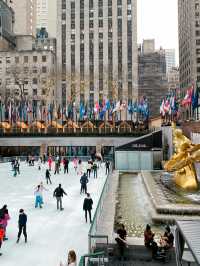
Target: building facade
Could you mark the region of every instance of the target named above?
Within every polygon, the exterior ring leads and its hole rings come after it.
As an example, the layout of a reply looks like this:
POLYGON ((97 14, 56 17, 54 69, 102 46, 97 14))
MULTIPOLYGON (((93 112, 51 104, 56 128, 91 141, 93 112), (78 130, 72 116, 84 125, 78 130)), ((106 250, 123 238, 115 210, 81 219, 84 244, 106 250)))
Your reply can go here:
POLYGON ((166 66, 166 69, 167 73, 171 71, 172 68, 175 68, 176 64, 175 55, 175 49, 165 49, 166 66))
POLYGON ((138 75, 137 52, 137 0, 90 0, 86 1, 82 0, 58 0, 57 13, 58 20, 57 37, 57 49, 58 71, 60 78, 59 85, 60 89, 60 97, 64 106, 68 100, 75 100, 79 102, 84 102, 93 105, 96 101, 100 101, 106 98, 113 100, 123 99, 130 100, 137 98, 138 94, 138 75))
POLYGON ((180 80, 180 85, 181 89, 187 89, 192 83, 196 84, 196 80, 200 86, 200 0, 178 0, 178 9, 179 31, 179 48, 180 80))
POLYGON ((5 1, 1 0, 0 1, 0 51, 4 50, 8 50, 10 48, 14 48, 16 44, 13 30, 14 24, 14 14, 13 10, 9 7, 5 1))
POLYGON ((37 7, 36 11, 37 15, 36 20, 37 20, 36 27, 37 29, 44 28, 46 29, 50 37, 56 38, 56 30, 57 20, 56 22, 57 16, 57 1, 55 0, 37 0, 37 7))
POLYGON ((175 92, 176 94, 177 90, 181 89, 180 88, 179 75, 179 69, 176 67, 172 67, 174 68, 170 68, 172 69, 167 73, 168 85, 169 90, 175 92))
POLYGON ((11 50, 5 51, 0 52, 0 92, 3 97, 19 98, 23 95, 25 97, 30 100, 34 100, 39 101, 41 105, 45 106, 52 102, 56 100, 56 54, 51 50, 47 48, 40 47, 40 49, 36 49, 35 38, 28 36, 16 36, 16 48, 11 50))
POLYGON ((11 6, 14 11, 15 15, 15 19, 14 32, 15 34, 26 35, 31 35, 35 36, 36 32, 36 1, 38 0, 19 0, 21 1, 16 0, 12 0, 9 5, 11 6))
POLYGON ((164 98, 168 91, 168 86, 166 72, 166 68, 165 51, 163 50, 155 51, 150 53, 148 49, 146 54, 144 49, 139 49, 139 58, 138 62, 139 66, 139 85, 138 90, 139 98, 145 96, 149 103, 150 117, 154 117, 159 115, 161 101, 164 98))

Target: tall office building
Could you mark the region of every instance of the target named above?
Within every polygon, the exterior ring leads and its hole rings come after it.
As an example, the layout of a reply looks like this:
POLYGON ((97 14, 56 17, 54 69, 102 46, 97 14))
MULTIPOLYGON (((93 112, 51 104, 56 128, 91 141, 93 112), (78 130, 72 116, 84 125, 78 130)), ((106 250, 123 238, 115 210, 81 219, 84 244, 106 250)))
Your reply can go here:
POLYGON ((155 46, 153 45, 154 41, 152 40, 144 40, 139 51, 139 62, 138 60, 139 68, 139 81, 138 94, 140 98, 144 96, 148 99, 150 112, 150 116, 153 117, 159 116, 159 110, 160 104, 163 98, 168 92, 168 86, 166 72, 166 67, 165 50, 161 49, 159 50, 155 50, 155 46))
POLYGON ((37 29, 44 28, 46 28, 47 32, 48 32, 50 37, 56 37, 56 30, 57 20, 56 22, 57 16, 57 10, 56 12, 57 6, 57 0, 37 0, 37 21, 36 25, 37 29))
POLYGON ((68 99, 83 102, 93 105, 97 101, 107 98, 114 100, 123 99, 128 100, 132 100, 137 97, 138 92, 137 85, 138 76, 137 51, 137 0, 58 0, 58 7, 57 12, 58 16, 57 41, 57 57, 60 80, 58 86, 62 89, 59 96, 64 105, 68 99))
POLYGON ((173 67, 174 69, 176 65, 175 58, 175 49, 165 49, 166 66, 166 70, 168 74, 173 67))
POLYGON ((15 15, 15 23, 14 30, 15 34, 24 35, 34 35, 35 37, 36 29, 36 1, 38 0, 12 0, 11 2, 10 0, 10 5, 14 11, 15 15))
POLYGON ((179 66, 180 76, 180 88, 185 89, 193 83, 195 84, 197 80, 200 86, 200 0, 178 0, 178 4, 179 34, 179 60, 180 68, 179 66))

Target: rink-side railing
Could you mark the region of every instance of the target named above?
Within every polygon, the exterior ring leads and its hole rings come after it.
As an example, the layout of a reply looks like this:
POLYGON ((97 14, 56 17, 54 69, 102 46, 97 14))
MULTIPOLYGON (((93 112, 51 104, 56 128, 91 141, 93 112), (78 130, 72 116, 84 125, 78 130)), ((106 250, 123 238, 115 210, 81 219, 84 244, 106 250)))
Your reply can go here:
POLYGON ((113 171, 113 163, 110 168, 110 171, 106 178, 101 194, 95 211, 93 218, 88 235, 88 252, 90 253, 94 252, 94 250, 96 246, 96 241, 100 239, 104 241, 103 242, 108 244, 108 236, 104 235, 99 235, 97 234, 97 230, 100 219, 102 212, 102 211, 109 188, 111 178, 109 177, 112 175, 113 171))
MULTIPOLYGON (((0 155, 0 163, 5 163, 10 162, 15 159, 17 158, 21 161, 19 162, 23 162, 27 160, 27 156, 17 156, 5 157, 1 157, 0 155)), ((77 155, 73 156, 69 156, 65 155, 67 156, 61 156, 62 159, 66 157, 67 159, 68 157, 69 161, 71 161, 76 157, 81 160, 83 161, 87 161, 91 159, 91 156, 79 156, 77 155)), ((111 161, 113 160, 113 156, 111 155, 107 155, 109 156, 104 156, 104 161, 107 160, 111 161)), ((39 158, 39 156, 34 156, 35 162, 37 162, 39 158)), ((54 161, 56 158, 56 156, 51 156, 54 161)))

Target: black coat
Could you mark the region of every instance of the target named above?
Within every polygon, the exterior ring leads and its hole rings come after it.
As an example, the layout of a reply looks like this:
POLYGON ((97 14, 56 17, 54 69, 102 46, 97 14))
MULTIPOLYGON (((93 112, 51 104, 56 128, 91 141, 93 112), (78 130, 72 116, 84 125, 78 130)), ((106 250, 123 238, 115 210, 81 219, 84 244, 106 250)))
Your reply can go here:
POLYGON ((27 222, 27 215, 25 213, 21 213, 19 216, 19 218, 18 222, 19 226, 25 226, 27 222))
POLYGON ((83 210, 91 210, 92 209, 93 201, 91 198, 85 198, 84 201, 83 206, 83 210))
POLYGON ((88 183, 88 179, 86 174, 85 174, 81 177, 80 182, 82 185, 86 185, 88 183))
POLYGON ((57 187, 55 190, 53 195, 57 197, 63 197, 63 194, 67 195, 67 194, 63 189, 62 187, 57 187))

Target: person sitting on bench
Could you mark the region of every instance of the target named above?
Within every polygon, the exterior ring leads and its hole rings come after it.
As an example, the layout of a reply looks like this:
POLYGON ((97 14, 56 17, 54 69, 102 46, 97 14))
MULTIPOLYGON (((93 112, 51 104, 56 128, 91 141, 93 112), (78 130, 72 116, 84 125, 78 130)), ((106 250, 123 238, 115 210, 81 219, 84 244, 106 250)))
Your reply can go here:
POLYGON ((148 225, 147 223, 146 228, 144 232, 144 243, 146 247, 151 249, 152 251, 152 256, 153 258, 157 255, 158 247, 157 243, 154 241, 154 237, 155 235, 151 230, 151 228, 149 224, 148 225))
POLYGON ((160 243, 160 247, 165 249, 166 250, 167 250, 173 247, 174 241, 174 237, 169 226, 167 225, 165 228, 165 232, 163 236, 161 236, 160 243))

